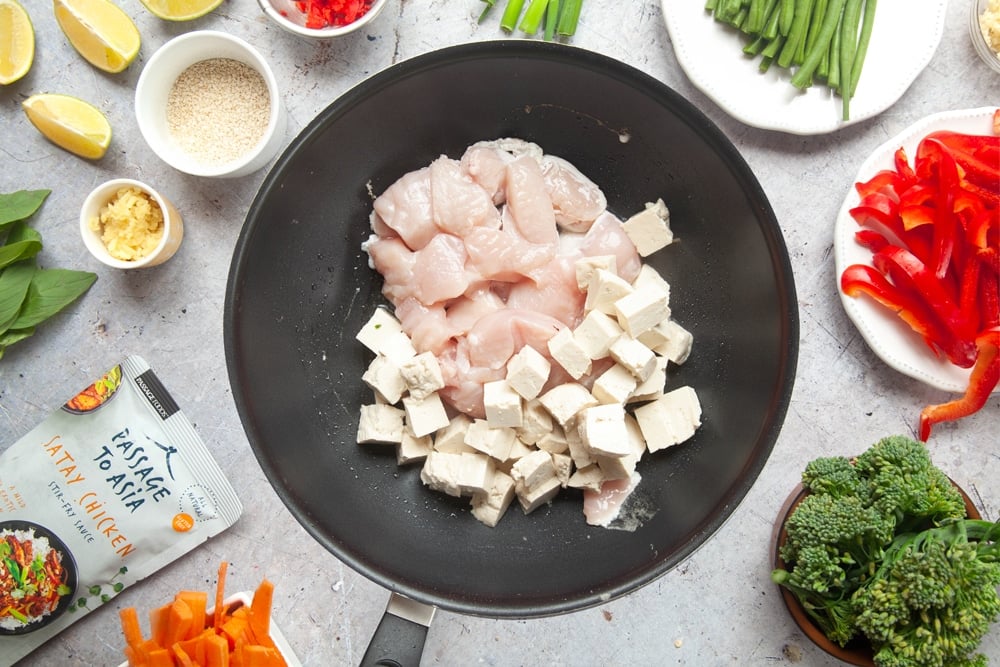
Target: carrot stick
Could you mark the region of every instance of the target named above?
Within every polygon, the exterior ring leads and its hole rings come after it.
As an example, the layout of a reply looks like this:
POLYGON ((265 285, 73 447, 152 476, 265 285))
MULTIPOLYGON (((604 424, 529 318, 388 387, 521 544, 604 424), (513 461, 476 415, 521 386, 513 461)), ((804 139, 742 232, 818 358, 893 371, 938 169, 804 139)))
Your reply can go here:
POLYGON ((186 590, 177 594, 177 597, 185 602, 191 610, 192 616, 191 635, 198 635, 206 626, 206 614, 208 594, 203 591, 186 590))
POLYGON ((135 607, 128 607, 120 610, 119 615, 125 640, 128 647, 135 648, 143 642, 143 638, 137 611, 135 607))
POLYGON ((168 647, 185 638, 188 636, 192 628, 193 615, 191 610, 183 599, 176 598, 169 607, 161 646, 168 647))
POLYGON ((168 620, 171 604, 166 604, 151 610, 149 615, 150 619, 151 639, 158 647, 164 647, 170 645, 165 641, 169 620, 168 620))
POLYGON ((221 627, 223 620, 224 613, 223 605, 225 585, 225 581, 228 567, 227 561, 222 561, 219 568, 215 599, 214 621, 213 625, 217 629, 221 627))
POLYGON ((270 644, 270 621, 274 587, 273 583, 264 578, 253 594, 249 616, 250 626, 258 643, 268 645, 270 644))

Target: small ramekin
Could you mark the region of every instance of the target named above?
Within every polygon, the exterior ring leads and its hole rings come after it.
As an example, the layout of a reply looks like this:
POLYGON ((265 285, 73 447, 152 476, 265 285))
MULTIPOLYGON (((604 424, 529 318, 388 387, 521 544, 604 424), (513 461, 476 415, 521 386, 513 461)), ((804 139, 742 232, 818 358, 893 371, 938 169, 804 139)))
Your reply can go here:
POLYGON ((344 26, 336 27, 332 26, 323 28, 306 28, 305 23, 305 16, 300 10, 296 8, 294 0, 258 0, 258 3, 265 14, 279 26, 289 32, 302 37, 321 40, 335 38, 349 34, 361 28, 374 20, 387 4, 387 0, 375 0, 368 12, 353 22, 344 26))
POLYGON ((183 236, 183 220, 176 208, 167 198, 145 183, 131 179, 120 178, 107 181, 95 188, 87 197, 82 206, 80 216, 80 231, 84 244, 94 257, 109 267, 124 269, 134 269, 152 267, 163 263, 173 256, 180 247, 183 236), (164 224, 164 233, 159 243, 148 255, 136 260, 129 261, 116 258, 111 255, 101 238, 100 232, 91 228, 90 223, 116 195, 122 188, 135 187, 144 192, 155 201, 163 214, 164 224))
POLYGON ((982 31, 980 22, 980 18, 986 11, 989 4, 989 0, 973 0, 971 4, 970 21, 969 26, 971 39, 976 52, 987 65, 996 72, 1000 73, 1000 56, 992 49, 982 31))
POLYGON ((149 147, 165 162, 177 170, 196 176, 215 177, 241 177, 259 170, 275 156, 284 142, 287 119, 275 76, 269 64, 257 50, 244 40, 221 31, 201 30, 186 33, 172 39, 159 48, 145 65, 137 83, 135 97, 135 112, 140 130, 149 147), (221 164, 207 164, 186 152, 171 138, 167 116, 168 99, 174 83, 187 68, 199 62, 218 58, 233 59, 254 68, 262 77, 267 85, 270 103, 270 115, 264 135, 253 148, 234 160, 221 164))

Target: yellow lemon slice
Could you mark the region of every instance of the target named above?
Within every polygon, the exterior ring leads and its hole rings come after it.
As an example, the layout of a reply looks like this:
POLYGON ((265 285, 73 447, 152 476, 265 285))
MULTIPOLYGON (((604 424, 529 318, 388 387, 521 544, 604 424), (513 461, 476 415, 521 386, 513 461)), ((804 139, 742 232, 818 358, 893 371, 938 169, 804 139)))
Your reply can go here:
POLYGON ((12 83, 23 77, 29 70, 33 61, 35 47, 34 30, 29 16, 18 0, 0 0, 0 84, 5 85, 12 83))
POLYGON ((161 19, 172 21, 186 21, 196 19, 209 13, 215 9, 221 4, 223 0, 142 0, 143 5, 153 14, 161 19))
POLYGON ((25 113, 32 124, 48 139, 65 150, 87 159, 99 159, 105 154, 110 143, 112 133, 110 124, 102 112, 92 105, 78 98, 68 95, 49 93, 32 95, 21 104, 25 113))
POLYGON ((137 56, 140 46, 140 33, 131 18, 110 0, 54 0, 54 12, 59 25, 74 48, 90 63, 101 70, 112 73, 122 72, 137 56))

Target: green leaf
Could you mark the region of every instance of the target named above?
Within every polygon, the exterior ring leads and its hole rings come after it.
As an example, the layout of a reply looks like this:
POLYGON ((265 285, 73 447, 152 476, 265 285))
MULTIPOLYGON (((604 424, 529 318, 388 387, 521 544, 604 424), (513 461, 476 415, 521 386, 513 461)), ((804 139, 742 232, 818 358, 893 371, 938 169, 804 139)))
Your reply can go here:
POLYGON ((11 329, 22 329, 35 326, 58 312, 71 303, 88 290, 98 277, 95 273, 65 269, 38 269, 31 280, 25 301, 17 318, 11 325, 11 329))
POLYGON ((20 311, 36 268, 34 261, 24 261, 11 265, 0 271, 0 335, 4 334, 18 316, 20 311))
POLYGON ((22 222, 16 222, 11 227, 5 244, 0 247, 0 269, 16 262, 33 257, 39 253, 42 248, 42 241, 40 233, 22 222))
POLYGON ((42 190, 22 190, 7 194, 0 193, 0 229, 12 222, 26 219, 35 213, 52 190, 44 189, 42 190))

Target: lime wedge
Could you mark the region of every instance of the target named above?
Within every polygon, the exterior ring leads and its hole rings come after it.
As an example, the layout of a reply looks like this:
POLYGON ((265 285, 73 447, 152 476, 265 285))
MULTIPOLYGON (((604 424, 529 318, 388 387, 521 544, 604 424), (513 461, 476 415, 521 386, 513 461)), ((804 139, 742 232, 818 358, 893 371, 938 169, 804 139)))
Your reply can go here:
POLYGON ((172 21, 187 21, 201 17, 211 12, 221 4, 223 0, 142 0, 143 5, 153 14, 161 19, 172 21))
POLYGON ((110 143, 112 131, 109 122, 102 112, 92 105, 78 98, 63 94, 43 93, 31 96, 22 103, 24 111, 30 121, 45 137, 58 146, 81 157, 89 159, 99 159, 105 154, 110 143))
POLYGON ((35 46, 34 30, 29 15, 17 0, 0 0, 0 84, 7 85, 19 80, 29 71, 33 61, 35 46))
POLYGON ((131 18, 110 0, 54 0, 54 11, 57 21, 73 47, 90 63, 101 70, 112 73, 122 72, 136 58, 140 47, 140 33, 131 18))

